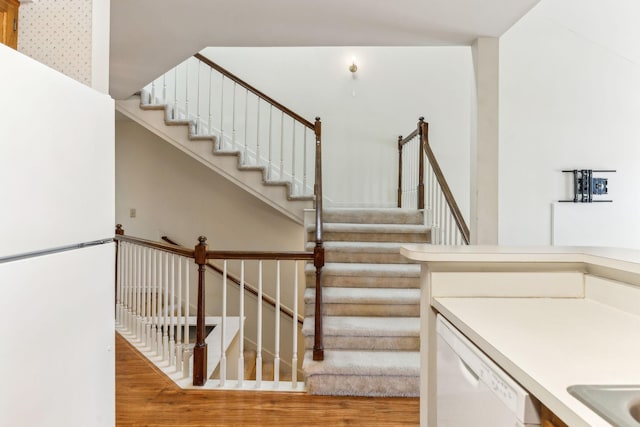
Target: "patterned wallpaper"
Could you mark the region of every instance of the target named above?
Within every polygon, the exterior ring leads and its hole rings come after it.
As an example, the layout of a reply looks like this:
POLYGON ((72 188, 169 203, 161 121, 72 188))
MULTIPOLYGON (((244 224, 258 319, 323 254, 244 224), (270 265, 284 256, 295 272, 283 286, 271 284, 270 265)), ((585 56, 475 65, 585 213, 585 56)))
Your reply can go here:
POLYGON ((34 0, 33 2, 21 4, 19 18, 18 50, 23 53, 85 84, 91 85, 92 17, 92 0, 34 0))

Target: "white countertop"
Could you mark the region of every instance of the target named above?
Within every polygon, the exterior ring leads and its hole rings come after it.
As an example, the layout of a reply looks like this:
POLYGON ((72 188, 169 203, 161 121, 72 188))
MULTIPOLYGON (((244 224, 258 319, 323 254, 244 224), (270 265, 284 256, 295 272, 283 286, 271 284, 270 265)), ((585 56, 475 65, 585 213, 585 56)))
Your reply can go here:
POLYGON ((576 384, 640 384, 640 317, 588 299, 552 298, 435 298, 432 304, 455 326, 533 395, 539 399, 570 426, 610 426, 604 420, 568 393, 566 387, 576 384))
POLYGON ((609 426, 603 419, 567 392, 566 387, 581 384, 620 385, 640 385, 640 251, 599 247, 560 247, 446 246, 422 244, 409 244, 401 247, 401 254, 428 267, 421 272, 421 338, 426 344, 421 358, 421 426, 434 425, 435 401, 431 396, 435 394, 435 357, 430 348, 434 344, 435 318, 432 308, 437 310, 526 389, 572 427, 609 426), (570 287, 559 273, 571 273, 585 275, 570 287), (522 288, 525 292, 513 292, 522 288))
POLYGON ((512 246, 450 246, 423 244, 406 244, 401 249, 401 254, 412 260, 420 262, 502 262, 506 263, 519 262, 574 263, 585 263, 600 266, 625 270, 634 273, 640 273, 640 250, 599 247, 535 246, 524 247, 512 246))

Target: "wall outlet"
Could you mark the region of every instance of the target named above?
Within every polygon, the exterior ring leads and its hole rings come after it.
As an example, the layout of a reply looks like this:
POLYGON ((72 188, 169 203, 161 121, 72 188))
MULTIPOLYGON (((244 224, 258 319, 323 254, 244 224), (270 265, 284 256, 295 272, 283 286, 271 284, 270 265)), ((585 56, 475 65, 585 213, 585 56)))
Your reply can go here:
POLYGON ((135 218, 136 216, 136 210, 135 208, 131 208, 130 211, 130 218, 135 218))

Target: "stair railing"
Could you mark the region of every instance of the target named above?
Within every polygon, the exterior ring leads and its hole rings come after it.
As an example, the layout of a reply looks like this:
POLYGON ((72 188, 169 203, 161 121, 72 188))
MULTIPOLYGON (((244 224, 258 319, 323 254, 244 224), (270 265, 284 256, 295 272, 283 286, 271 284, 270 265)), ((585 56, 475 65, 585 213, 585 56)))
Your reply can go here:
POLYGON ((203 138, 216 138, 215 150, 240 152, 244 168, 258 168, 265 171, 267 182, 290 182, 290 198, 313 196, 316 215, 316 232, 313 264, 316 268, 316 296, 313 360, 323 360, 322 300, 321 271, 324 264, 322 201, 322 165, 321 120, 317 116, 314 122, 309 121, 204 56, 198 53, 147 85, 141 92, 141 103, 167 107, 172 121, 189 124, 191 134, 203 138))
POLYGON ((462 214, 429 143, 428 132, 428 123, 424 122, 424 117, 420 117, 416 129, 406 137, 398 137, 399 162, 398 195, 398 207, 425 209, 428 214, 428 221, 431 226, 432 243, 448 245, 470 244, 470 232, 462 214))
POLYGON ((201 54, 197 53, 148 85, 141 91, 141 100, 143 104, 168 106, 169 121, 189 124, 191 136, 216 139, 215 150, 240 152, 242 167, 264 169, 267 182, 290 182, 290 197, 308 197, 313 195, 314 183, 314 135, 317 129, 314 123, 306 119, 201 54))
POLYGON ((200 237, 194 250, 124 235, 122 227, 118 225, 115 238, 117 244, 116 325, 126 337, 159 358, 167 373, 180 376, 183 381, 192 376, 192 385, 222 388, 286 390, 300 390, 302 385, 297 379, 298 353, 298 322, 293 320, 290 338, 280 326, 280 315, 282 280, 285 271, 292 272, 293 318, 297 320, 298 280, 299 272, 304 271, 304 263, 316 260, 315 252, 281 252, 209 251, 205 237, 200 237), (255 325, 250 325, 255 334, 256 360, 256 380, 251 381, 244 378, 244 345, 252 340, 245 333, 245 301, 244 296, 245 274, 250 268, 257 270, 258 288, 255 325), (220 260, 223 266, 219 316, 206 316, 205 272, 208 260, 220 260), (263 338, 273 343, 273 381, 262 379, 263 338), (263 320, 269 316, 262 309, 264 288, 269 285, 275 287, 275 312, 272 324, 265 325, 263 320), (238 263, 240 270, 240 290, 236 302, 227 293, 229 282, 229 265, 231 261, 238 263), (191 315, 189 284, 193 276, 197 277, 197 300, 195 316, 191 315), (285 354, 291 367, 291 381, 280 382, 281 354, 285 354), (221 344, 215 352, 211 352, 208 345, 214 334, 221 344), (189 343, 189 328, 192 324, 196 326, 195 344, 189 343), (238 338, 228 360, 227 350, 237 334, 238 338), (214 332, 206 338, 206 326, 215 324, 214 332), (281 349, 281 342, 291 342, 290 348, 281 349))
MULTIPOLYGON (((244 292, 252 295, 255 297, 259 297, 259 290, 254 286, 231 273, 227 271, 227 277, 228 281, 234 284, 238 289, 242 288, 244 292)), ((296 318, 299 325, 302 326, 304 318, 300 314, 294 315, 294 310, 280 303, 279 308, 281 314, 292 319, 296 318)), ((275 309, 277 305, 277 300, 264 293, 262 295, 262 301, 268 305, 275 309)), ((221 278, 225 271, 220 267, 209 262, 207 262, 206 267, 211 271, 216 272, 221 278)), ((162 236, 161 239, 170 244, 176 246, 183 246, 167 236, 162 236)))

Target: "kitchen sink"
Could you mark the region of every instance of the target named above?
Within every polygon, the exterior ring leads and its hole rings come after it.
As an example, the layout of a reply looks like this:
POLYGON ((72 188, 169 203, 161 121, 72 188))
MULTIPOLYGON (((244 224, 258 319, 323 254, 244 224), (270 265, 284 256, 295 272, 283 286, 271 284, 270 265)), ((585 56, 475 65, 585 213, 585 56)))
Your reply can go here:
POLYGON ((574 385, 567 388, 567 391, 615 427, 640 427, 640 385, 574 385))

